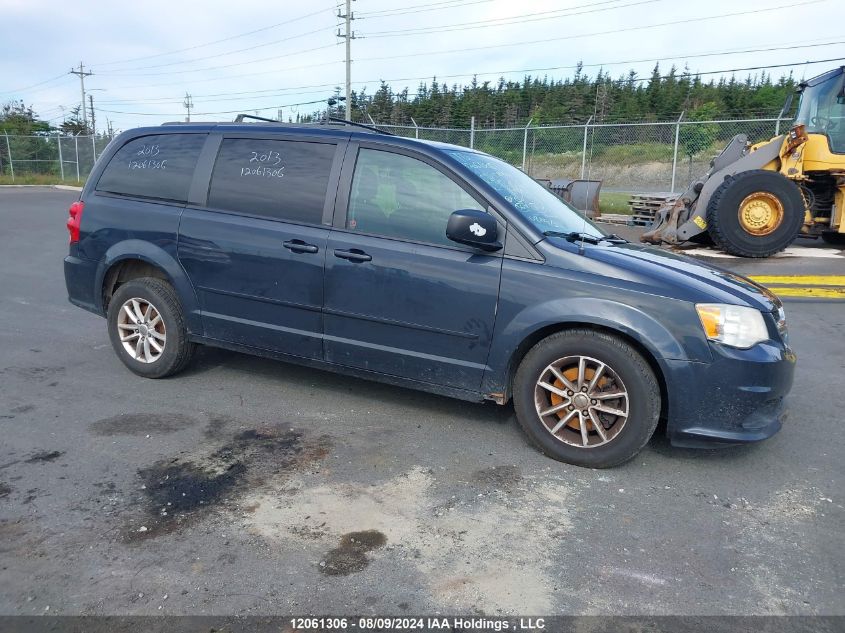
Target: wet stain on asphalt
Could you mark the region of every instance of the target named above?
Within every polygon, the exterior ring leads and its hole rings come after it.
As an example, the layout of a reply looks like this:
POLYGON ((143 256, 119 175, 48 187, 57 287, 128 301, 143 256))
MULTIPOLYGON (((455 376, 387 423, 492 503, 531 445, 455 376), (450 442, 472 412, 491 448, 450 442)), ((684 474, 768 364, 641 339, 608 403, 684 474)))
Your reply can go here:
POLYGON ((58 451, 55 450, 51 451, 41 451, 34 454, 24 461, 27 463, 42 463, 54 461, 63 455, 64 455, 64 451, 58 451))
POLYGON ((246 472, 246 468, 242 462, 232 463, 224 472, 214 473, 191 462, 173 464, 160 464, 138 472, 144 484, 146 495, 151 505, 157 509, 162 521, 166 522, 195 511, 203 506, 215 504, 221 501, 227 492, 233 488, 240 476, 246 472))
POLYGON ((0 482, 0 498, 3 498, 7 496, 12 492, 12 488, 7 484, 6 483, 0 482))
POLYGON ((361 571, 366 568, 370 561, 366 554, 385 545, 387 541, 386 537, 382 532, 375 530, 368 530, 357 532, 347 533, 341 537, 339 546, 329 551, 320 563, 319 570, 326 575, 347 575, 361 571))
POLYGON ((92 432, 101 436, 128 435, 143 435, 161 433, 173 433, 189 427, 196 424, 196 420, 188 416, 180 414, 121 414, 93 422, 89 427, 92 432))
POLYGON ((308 440, 297 430, 266 427, 239 432, 227 442, 204 457, 178 458, 158 462, 137 472, 141 482, 143 516, 127 525, 123 531, 124 541, 129 543, 145 540, 176 531, 216 509, 234 508, 238 498, 246 492, 264 483, 268 477, 296 469, 327 456, 330 446, 328 438, 324 437, 308 440))

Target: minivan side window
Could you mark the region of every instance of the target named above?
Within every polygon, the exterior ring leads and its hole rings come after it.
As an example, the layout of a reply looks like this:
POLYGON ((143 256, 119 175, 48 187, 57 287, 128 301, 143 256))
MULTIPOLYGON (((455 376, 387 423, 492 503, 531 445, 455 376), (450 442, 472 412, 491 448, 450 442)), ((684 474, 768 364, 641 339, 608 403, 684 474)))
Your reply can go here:
POLYGON ((331 168, 336 148, 336 144, 296 141, 233 138, 223 140, 213 171, 208 200, 209 207, 300 223, 321 224, 331 168))
POLYGON ((208 136, 204 134, 162 134, 141 137, 130 140, 116 152, 103 172, 96 186, 97 191, 123 195, 186 202, 200 150, 208 136))
POLYGON ((422 161, 408 156, 384 151, 361 148, 358 153, 347 215, 347 229, 354 231, 436 244, 457 246, 445 236, 448 218, 455 210, 472 209, 484 211, 484 207, 456 183, 438 170, 422 161))

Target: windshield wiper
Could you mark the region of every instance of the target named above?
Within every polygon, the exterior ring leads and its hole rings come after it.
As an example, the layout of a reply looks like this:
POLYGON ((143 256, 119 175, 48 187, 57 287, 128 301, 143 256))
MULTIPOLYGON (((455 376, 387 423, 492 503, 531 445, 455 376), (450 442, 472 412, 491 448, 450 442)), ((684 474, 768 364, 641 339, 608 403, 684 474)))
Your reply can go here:
POLYGON ((616 234, 610 234, 601 239, 604 241, 608 241, 612 243, 630 243, 630 241, 616 234))
POLYGON ((560 237, 566 239, 571 242, 586 242, 592 244, 598 244, 604 241, 615 243, 628 243, 628 240, 614 234, 606 236, 598 236, 587 233, 574 231, 570 232, 550 231, 544 231, 543 236, 560 237))

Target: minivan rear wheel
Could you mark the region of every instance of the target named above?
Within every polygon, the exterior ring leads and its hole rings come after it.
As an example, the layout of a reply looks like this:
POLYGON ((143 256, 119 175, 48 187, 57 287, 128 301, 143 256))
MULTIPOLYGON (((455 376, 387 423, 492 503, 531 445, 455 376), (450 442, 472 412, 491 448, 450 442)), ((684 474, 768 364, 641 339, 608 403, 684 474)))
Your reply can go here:
POLYGON ((514 381, 513 399, 518 421, 528 436, 543 453, 557 460, 576 465, 597 468, 612 467, 631 459, 643 448, 654 432, 660 416, 660 389, 656 378, 648 363, 637 350, 620 338, 601 332, 577 328, 557 333, 542 340, 527 353, 519 366, 514 381))
POLYGON ((107 315, 109 335, 113 347, 120 360, 133 372, 146 378, 162 378, 179 372, 188 364, 196 346, 188 340, 182 309, 175 291, 169 283, 157 278, 144 277, 131 280, 119 286, 110 300, 107 315))

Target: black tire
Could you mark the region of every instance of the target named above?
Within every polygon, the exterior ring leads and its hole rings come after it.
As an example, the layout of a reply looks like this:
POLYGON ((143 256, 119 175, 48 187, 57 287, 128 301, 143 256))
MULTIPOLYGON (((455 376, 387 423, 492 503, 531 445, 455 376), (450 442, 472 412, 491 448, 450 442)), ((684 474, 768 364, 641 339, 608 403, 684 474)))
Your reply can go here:
POLYGON ((798 187, 778 172, 762 170, 752 170, 727 177, 712 195, 707 207, 707 222, 709 232, 717 246, 732 255, 757 258, 767 257, 783 250, 792 243, 799 233, 804 221, 804 202, 798 187), (743 228, 739 219, 739 208, 744 198, 756 192, 764 192, 774 195, 783 207, 783 217, 780 225, 767 235, 754 235, 743 228))
POLYGON ((821 237, 824 242, 831 245, 838 246, 845 246, 845 233, 841 233, 832 231, 826 231, 821 233, 821 237))
POLYGON ((148 378, 161 378, 175 374, 184 369, 192 358, 196 345, 188 340, 182 308, 175 291, 169 283, 157 278, 144 277, 131 280, 119 286, 110 300, 107 315, 109 337, 115 352, 123 363, 135 374, 148 378), (165 328, 166 336, 160 356, 151 362, 141 362, 128 353, 120 337, 118 326, 118 317, 125 302, 135 298, 141 299, 154 306, 161 316, 165 328))
POLYGON ((519 423, 532 442, 546 455, 560 461, 589 468, 609 468, 630 460, 646 445, 654 432, 660 416, 661 400, 659 384, 647 361, 631 346, 623 340, 608 334, 587 329, 573 329, 554 334, 537 343, 525 356, 519 366, 514 379, 513 394, 514 406, 519 423), (605 444, 589 447, 575 446, 557 438, 542 421, 535 402, 535 387, 548 366, 556 361, 572 356, 586 356, 604 363, 620 377, 628 394, 628 417, 618 434, 605 444))

